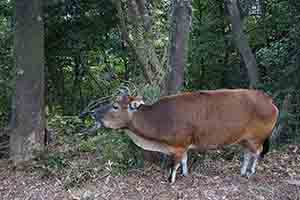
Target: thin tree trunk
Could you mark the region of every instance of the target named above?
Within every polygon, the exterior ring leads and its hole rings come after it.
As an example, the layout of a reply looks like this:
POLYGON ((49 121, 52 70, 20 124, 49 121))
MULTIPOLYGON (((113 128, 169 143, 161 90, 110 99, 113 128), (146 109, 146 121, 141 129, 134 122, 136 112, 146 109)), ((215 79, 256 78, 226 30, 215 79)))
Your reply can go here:
POLYGON ((184 82, 184 69, 186 65, 188 41, 189 37, 190 27, 191 29, 192 9, 191 0, 173 0, 171 7, 171 21, 170 32, 169 51, 168 68, 170 71, 167 78, 166 94, 175 94, 182 89, 184 82))
POLYGON ((232 26, 232 30, 234 41, 235 44, 238 49, 240 54, 241 54, 247 69, 250 82, 250 87, 253 88, 257 87, 259 83, 258 70, 257 64, 256 61, 254 54, 253 54, 246 36, 244 32, 243 31, 243 24, 241 18, 240 11, 238 7, 238 0, 225 0, 225 4, 227 8, 229 15, 229 19, 232 26))
POLYGON ((15 111, 15 121, 14 126, 10 135, 10 156, 13 162, 16 164, 22 161, 26 161, 32 158, 34 151, 42 149, 44 144, 45 128, 44 94, 44 34, 42 14, 42 1, 38 0, 29 0, 25 1, 21 0, 15 0, 15 9, 16 19, 14 47, 16 70, 15 111))
MULTIPOLYGON (((272 137, 272 141, 278 141, 278 139, 282 134, 283 129, 286 127, 287 121, 287 120, 283 119, 285 120, 280 120, 277 127, 273 130, 272 137)), ((287 94, 284 98, 280 111, 280 115, 287 115, 287 113, 289 113, 291 105, 291 100, 292 96, 291 94, 287 94)))
MULTIPOLYGON (((166 95, 175 94, 179 92, 183 88, 184 84, 184 69, 186 65, 188 46, 189 32, 190 32, 192 17, 192 0, 173 0, 172 2, 170 16, 169 46, 168 67, 169 72, 166 77, 165 84, 163 87, 162 95, 166 95)), ((164 168, 169 165, 170 159, 168 162, 166 154, 161 157, 162 162, 161 166, 164 168)))

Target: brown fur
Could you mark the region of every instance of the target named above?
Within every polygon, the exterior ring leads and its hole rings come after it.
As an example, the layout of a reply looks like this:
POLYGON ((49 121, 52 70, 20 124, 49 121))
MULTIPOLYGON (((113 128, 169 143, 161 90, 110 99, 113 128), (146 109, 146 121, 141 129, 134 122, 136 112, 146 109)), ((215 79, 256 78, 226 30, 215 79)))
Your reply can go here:
POLYGON ((261 152, 265 140, 270 137, 278 116, 278 110, 272 102, 271 98, 262 92, 257 90, 237 89, 232 90, 226 89, 221 90, 205 91, 190 93, 185 93, 177 95, 165 97, 152 105, 143 105, 135 112, 128 114, 127 109, 129 103, 135 99, 132 97, 124 97, 117 102, 122 109, 118 112, 110 112, 105 115, 103 120, 109 128, 128 128, 137 135, 146 139, 167 145, 171 153, 179 159, 183 153, 192 145, 202 150, 221 147, 225 145, 235 144, 239 144, 253 153, 261 152), (117 121, 117 123, 112 122, 117 121))
POLYGON ((173 146, 185 148, 192 144, 196 145, 200 149, 205 149, 211 147, 217 147, 230 144, 239 143, 247 147, 252 151, 256 151, 271 134, 277 119, 278 111, 272 102, 271 98, 259 91, 251 90, 218 90, 214 91, 208 91, 193 93, 186 93, 174 96, 165 97, 153 105, 144 106, 134 114, 132 119, 127 127, 137 134, 148 139, 158 141, 173 146))

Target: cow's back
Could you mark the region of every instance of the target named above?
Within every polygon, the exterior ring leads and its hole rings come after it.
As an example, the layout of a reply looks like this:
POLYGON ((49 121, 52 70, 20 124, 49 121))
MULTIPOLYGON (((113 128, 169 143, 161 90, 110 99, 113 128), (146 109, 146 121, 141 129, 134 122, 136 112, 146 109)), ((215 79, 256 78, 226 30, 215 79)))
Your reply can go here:
POLYGON ((169 120, 173 122, 181 123, 197 124, 200 122, 208 122, 206 121, 235 123, 245 121, 249 121, 253 117, 257 117, 254 115, 260 114, 259 104, 264 101, 265 96, 256 95, 258 91, 252 90, 244 90, 241 89, 237 90, 226 90, 204 91, 189 93, 185 93, 168 97, 163 99, 153 106, 153 112, 156 117, 165 120, 169 120))

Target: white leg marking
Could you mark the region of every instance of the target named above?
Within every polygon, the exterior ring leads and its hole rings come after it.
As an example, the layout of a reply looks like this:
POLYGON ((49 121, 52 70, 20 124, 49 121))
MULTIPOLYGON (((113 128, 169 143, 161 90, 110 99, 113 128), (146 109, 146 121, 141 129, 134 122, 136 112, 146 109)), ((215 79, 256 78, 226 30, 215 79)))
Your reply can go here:
POLYGON ((251 173, 254 174, 255 173, 255 169, 257 164, 258 158, 258 156, 255 156, 251 167, 251 173))
POLYGON ((188 168, 187 164, 188 156, 186 151, 183 155, 181 162, 182 171, 182 175, 187 176, 188 176, 188 168))
POLYGON ((177 170, 180 166, 180 163, 177 163, 173 168, 171 176, 171 183, 174 183, 176 179, 176 176, 177 170))
POLYGON ((248 166, 251 158, 251 156, 249 152, 244 152, 244 156, 241 168, 241 172, 240 172, 242 176, 245 176, 247 171, 248 166))
POLYGON ((255 169, 258 161, 259 155, 259 153, 255 153, 257 154, 251 154, 251 156, 253 160, 250 166, 250 172, 247 173, 247 177, 249 177, 255 173, 255 169))

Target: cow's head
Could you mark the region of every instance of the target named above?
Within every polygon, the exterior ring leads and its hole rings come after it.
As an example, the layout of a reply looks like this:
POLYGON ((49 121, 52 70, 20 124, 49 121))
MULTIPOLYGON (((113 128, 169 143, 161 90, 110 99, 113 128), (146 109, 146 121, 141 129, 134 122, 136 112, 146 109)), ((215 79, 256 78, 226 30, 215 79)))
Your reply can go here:
POLYGON ((132 118, 133 113, 136 112, 141 105, 144 104, 142 97, 138 96, 135 97, 125 94, 121 96, 118 96, 114 102, 110 104, 105 106, 105 108, 101 109, 101 108, 98 110, 96 114, 97 114, 96 121, 103 126, 107 128, 117 129, 120 128, 125 128, 131 120, 132 118))

